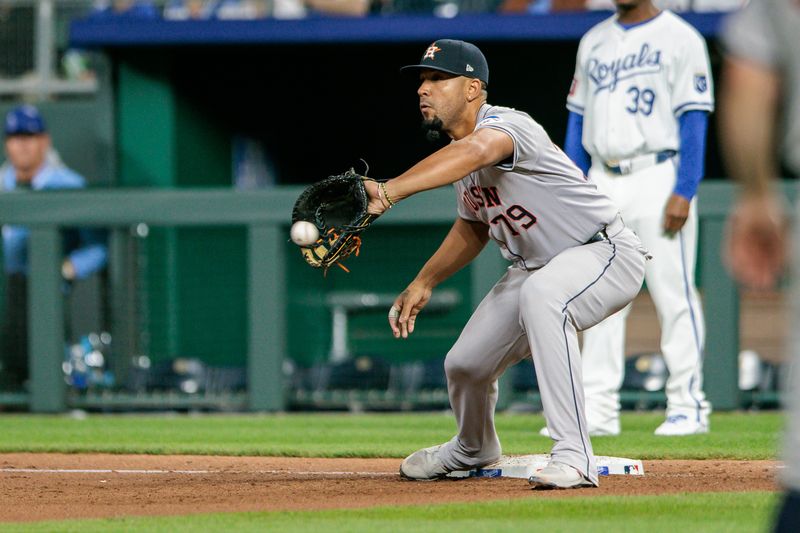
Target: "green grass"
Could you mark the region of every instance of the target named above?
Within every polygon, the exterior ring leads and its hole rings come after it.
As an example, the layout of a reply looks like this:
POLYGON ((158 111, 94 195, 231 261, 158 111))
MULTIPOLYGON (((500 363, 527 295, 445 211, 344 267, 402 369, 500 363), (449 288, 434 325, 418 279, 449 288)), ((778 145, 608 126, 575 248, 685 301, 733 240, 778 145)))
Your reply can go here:
MULTIPOLYGON (((62 416, 0 415, 0 452, 98 452, 121 453, 345 457, 402 457, 419 448, 444 442, 454 434, 455 424, 452 414, 316 414, 192 416, 92 415, 85 419, 62 416)), ((712 433, 682 438, 655 437, 652 432, 663 419, 661 414, 625 414, 622 419, 623 432, 620 437, 593 438, 595 454, 645 459, 771 459, 775 457, 782 419, 779 413, 724 413, 712 415, 712 433)), ((547 453, 552 441, 536 434, 544 419, 537 415, 500 415, 497 419, 498 430, 506 454, 547 453)))
MULTIPOLYGON (((534 493, 524 500, 414 507, 393 507, 331 511, 205 514, 171 517, 130 517, 114 519, 2 524, 2 531, 265 531, 457 531, 581 531, 687 532, 766 531, 778 496, 771 493, 717 493, 627 497, 576 497, 563 499, 537 498, 534 493)), ((421 447, 445 441, 455 432, 455 423, 450 413, 430 414, 367 414, 214 415, 206 416, 168 415, 92 415, 84 419, 67 416, 0 415, 0 452, 81 452, 348 457, 402 457, 421 447)), ((595 454, 647 459, 774 459, 782 420, 780 413, 724 413, 713 415, 711 434, 681 438, 657 438, 651 433, 663 419, 661 414, 625 414, 621 437, 594 438, 595 454)), ((496 423, 507 454, 546 453, 551 441, 536 434, 544 420, 538 415, 499 415, 496 423)))
POLYGON ((447 531, 485 531, 490 532, 509 531, 582 532, 614 532, 673 533, 680 531, 696 533, 745 532, 767 531, 778 497, 775 493, 752 492, 748 493, 701 493, 630 497, 579 497, 562 499, 536 498, 479 503, 325 511, 206 514, 175 517, 135 517, 95 520, 74 520, 19 524, 3 524, 3 531, 26 532, 48 532, 52 531, 84 533, 114 531, 285 531, 300 532, 341 531, 356 532, 391 531, 438 532, 447 531))

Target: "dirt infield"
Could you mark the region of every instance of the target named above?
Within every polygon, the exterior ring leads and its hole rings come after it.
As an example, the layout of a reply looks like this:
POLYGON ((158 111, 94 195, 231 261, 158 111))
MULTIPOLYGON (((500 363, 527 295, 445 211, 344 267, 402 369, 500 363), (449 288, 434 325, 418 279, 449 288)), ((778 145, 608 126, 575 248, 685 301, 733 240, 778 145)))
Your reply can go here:
POLYGON ((777 465, 774 461, 645 461, 645 477, 613 476, 601 478, 601 488, 566 491, 532 491, 523 479, 478 479, 413 482, 401 480, 397 473, 400 459, 338 459, 80 454, 0 454, 0 521, 26 521, 73 518, 116 517, 138 515, 175 515, 216 512, 321 509, 479 501, 518 498, 555 498, 602 495, 633 495, 715 491, 760 491, 777 489, 774 481, 777 465))

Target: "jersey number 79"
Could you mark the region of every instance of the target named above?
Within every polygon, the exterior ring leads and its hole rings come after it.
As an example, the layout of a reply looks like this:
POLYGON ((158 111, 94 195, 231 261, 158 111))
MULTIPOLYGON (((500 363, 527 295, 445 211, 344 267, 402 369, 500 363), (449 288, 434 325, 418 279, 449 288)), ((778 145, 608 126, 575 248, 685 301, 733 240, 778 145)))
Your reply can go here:
POLYGON ((515 237, 521 234, 519 232, 509 220, 522 222, 521 224, 522 228, 527 230, 529 228, 537 222, 537 217, 521 206, 516 204, 509 207, 504 214, 502 213, 491 219, 491 224, 496 224, 503 223, 515 237))

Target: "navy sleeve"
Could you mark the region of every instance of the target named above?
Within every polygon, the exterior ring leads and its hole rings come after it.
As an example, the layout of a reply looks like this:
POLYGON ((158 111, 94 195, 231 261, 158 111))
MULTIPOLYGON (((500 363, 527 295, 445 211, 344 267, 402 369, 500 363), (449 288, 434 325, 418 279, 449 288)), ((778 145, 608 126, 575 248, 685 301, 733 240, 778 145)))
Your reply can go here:
POLYGON ((582 145, 583 116, 570 110, 569 114, 566 137, 564 147, 566 153, 571 160, 583 171, 584 175, 588 175, 589 169, 591 166, 591 157, 582 145))
POLYGON ((673 192, 689 200, 693 198, 704 173, 704 164, 706 135, 708 124, 708 112, 693 109, 684 113, 679 118, 680 140, 680 161, 677 173, 677 182, 673 192))

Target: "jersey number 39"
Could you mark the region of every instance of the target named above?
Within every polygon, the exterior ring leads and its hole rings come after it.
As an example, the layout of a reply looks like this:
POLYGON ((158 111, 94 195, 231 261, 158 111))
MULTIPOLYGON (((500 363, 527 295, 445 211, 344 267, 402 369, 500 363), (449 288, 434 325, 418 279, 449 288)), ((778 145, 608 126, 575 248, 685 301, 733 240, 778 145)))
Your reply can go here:
POLYGON ((626 92, 631 98, 629 104, 625 109, 632 114, 641 113, 646 116, 649 116, 652 112, 654 103, 656 96, 652 90, 648 88, 640 89, 637 87, 630 87, 626 92))

